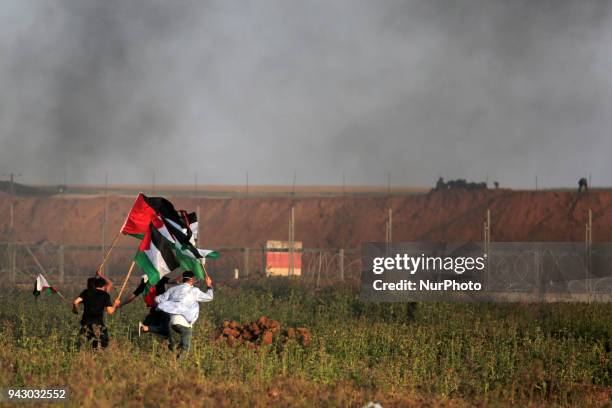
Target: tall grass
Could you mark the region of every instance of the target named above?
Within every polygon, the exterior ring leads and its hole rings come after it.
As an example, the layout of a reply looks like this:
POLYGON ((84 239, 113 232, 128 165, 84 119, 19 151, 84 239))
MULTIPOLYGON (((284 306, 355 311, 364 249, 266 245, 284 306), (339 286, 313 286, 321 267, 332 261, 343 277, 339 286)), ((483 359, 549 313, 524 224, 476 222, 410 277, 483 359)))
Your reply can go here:
POLYGON ((153 336, 136 337, 136 324, 147 312, 141 302, 135 302, 107 319, 112 345, 104 352, 78 351, 74 345, 79 321, 57 297, 43 297, 35 301, 29 293, 4 291, 0 295, 0 387, 37 387, 68 386, 72 393, 70 403, 75 406, 190 404, 214 403, 222 406, 311 405, 360 406, 371 399, 392 405, 418 404, 425 401, 453 405, 473 404, 601 405, 607 402, 607 393, 612 381, 610 304, 509 305, 424 303, 417 306, 412 315, 407 304, 368 304, 361 302, 350 290, 341 288, 315 293, 292 281, 270 280, 217 288, 215 301, 201 305, 201 316, 195 328, 193 349, 189 356, 178 360, 153 336), (296 343, 278 344, 252 351, 244 347, 232 348, 212 340, 214 327, 226 319, 251 321, 262 315, 277 319, 285 326, 306 326, 312 331, 312 343, 307 349, 296 343))

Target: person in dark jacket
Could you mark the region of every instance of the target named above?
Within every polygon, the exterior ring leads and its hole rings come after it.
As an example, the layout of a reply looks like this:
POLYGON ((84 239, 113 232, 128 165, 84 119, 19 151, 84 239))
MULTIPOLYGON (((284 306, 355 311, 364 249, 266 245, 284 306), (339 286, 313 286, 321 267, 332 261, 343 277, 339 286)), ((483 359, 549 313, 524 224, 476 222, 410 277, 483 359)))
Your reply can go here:
POLYGON ((104 323, 104 313, 113 314, 120 303, 118 298, 113 305, 109 294, 106 289, 112 286, 112 282, 103 276, 98 275, 97 277, 88 279, 87 284, 87 289, 83 290, 73 302, 73 313, 78 314, 79 305, 83 304, 83 314, 81 320, 81 326, 78 344, 79 348, 86 342, 91 342, 92 348, 96 349, 100 346, 105 349, 109 343, 109 338, 108 331, 104 323))
POLYGON ((143 293, 143 299, 150 311, 142 323, 139 323, 139 336, 141 336, 143 325, 151 329, 144 332, 146 333, 155 333, 167 339, 169 334, 168 329, 168 315, 158 310, 155 301, 155 297, 162 294, 166 291, 166 285, 180 283, 180 279, 173 279, 167 276, 162 277, 155 285, 147 285, 148 278, 145 274, 141 279, 139 286, 122 303, 120 308, 132 302, 143 293))

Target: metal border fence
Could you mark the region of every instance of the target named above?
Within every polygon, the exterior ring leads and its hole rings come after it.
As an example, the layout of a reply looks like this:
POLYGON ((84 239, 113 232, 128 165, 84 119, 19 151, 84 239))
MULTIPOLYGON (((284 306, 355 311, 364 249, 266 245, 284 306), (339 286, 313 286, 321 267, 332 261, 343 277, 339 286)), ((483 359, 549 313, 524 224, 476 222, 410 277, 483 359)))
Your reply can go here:
MULTIPOLYGON (((31 283, 38 272, 43 272, 53 284, 61 285, 77 280, 79 284, 86 278, 93 275, 103 258, 101 246, 83 245, 73 245, 14 243, 0 243, 0 275, 3 283, 18 284, 31 283)), ((360 249, 303 248, 295 251, 301 253, 302 259, 301 278, 312 282, 317 286, 339 281, 355 281, 359 279, 361 271, 360 249)), ((214 248, 222 255, 217 259, 207 259, 206 263, 207 271, 217 280, 231 280, 266 276, 266 252, 286 252, 287 250, 262 247, 222 247, 214 248)), ((115 246, 105 267, 105 273, 113 280, 124 278, 136 252, 136 247, 115 246)), ((139 278, 139 273, 134 273, 131 278, 135 281, 139 278)))

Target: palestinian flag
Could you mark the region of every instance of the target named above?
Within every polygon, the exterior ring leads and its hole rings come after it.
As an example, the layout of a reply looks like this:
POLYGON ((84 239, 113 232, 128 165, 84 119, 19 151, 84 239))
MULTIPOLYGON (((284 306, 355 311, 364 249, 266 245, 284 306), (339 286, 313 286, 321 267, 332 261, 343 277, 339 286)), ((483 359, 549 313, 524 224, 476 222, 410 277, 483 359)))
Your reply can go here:
POLYGON ((171 233, 175 238, 175 244, 177 259, 179 260, 181 268, 185 271, 192 271, 197 279, 202 280, 205 278, 204 266, 206 258, 216 259, 219 257, 219 253, 215 251, 205 249, 197 248, 196 245, 198 227, 197 222, 197 218, 195 214, 189 214, 188 218, 190 225, 189 229, 183 228, 179 230, 178 226, 169 221, 167 224, 171 233), (191 235, 187 232, 192 231, 191 235))
POLYGON ((187 248, 193 253, 195 257, 199 256, 196 246, 197 232, 197 215, 194 213, 188 213, 182 210, 180 212, 182 219, 182 223, 177 223, 175 220, 161 216, 170 233, 181 246, 182 247, 187 248))
POLYGON ((36 279, 35 281, 33 293, 34 296, 38 296, 42 293, 44 292, 47 294, 52 294, 57 292, 57 290, 50 285, 42 274, 38 274, 36 279))
POLYGON ((186 213, 185 211, 181 211, 185 221, 182 226, 168 219, 164 220, 167 227, 170 233, 175 239, 177 246, 177 250, 183 251, 186 256, 194 258, 206 258, 206 257, 215 259, 219 257, 219 254, 215 251, 197 248, 198 228, 198 224, 197 215, 194 213, 186 213), (184 226, 188 224, 188 228, 184 226))
POLYGON ((179 230, 185 230, 185 235, 191 237, 191 232, 190 225, 198 220, 195 213, 188 213, 184 211, 177 211, 172 203, 163 197, 148 197, 140 192, 131 209, 121 230, 123 234, 135 236, 141 238, 146 234, 149 228, 149 224, 155 219, 160 217, 165 223, 170 224, 179 230))
POLYGON ((146 234, 153 219, 157 218, 157 212, 146 202, 144 194, 140 193, 139 194, 122 227, 121 233, 128 235, 132 235, 141 238, 146 234))
POLYGON ((182 249, 176 246, 176 255, 181 267, 185 271, 192 271, 197 279, 203 280, 205 275, 204 270, 205 258, 217 259, 220 255, 215 251, 203 249, 197 249, 199 257, 195 257, 191 251, 182 249))
POLYGON ((175 247, 174 242, 166 227, 161 220, 157 219, 151 222, 139 246, 138 252, 135 257, 135 261, 148 277, 148 284, 155 285, 162 277, 178 268, 180 264, 175 255, 175 247))
POLYGON ((192 215, 188 222, 190 222, 188 230, 191 231, 191 243, 195 246, 197 246, 198 237, 199 225, 196 214, 192 212, 192 215))
MULTIPOLYGON (((174 249, 176 261, 183 270, 191 270, 198 279, 204 279, 204 271, 203 266, 206 257, 214 259, 219 257, 218 253, 210 250, 200 249, 196 247, 198 224, 197 215, 183 210, 177 211, 172 203, 163 197, 148 197, 140 192, 122 228, 122 233, 131 235, 143 239, 151 228, 155 229, 166 239, 165 243, 170 243, 174 249)), ((167 273, 166 269, 162 269, 158 277, 150 280, 150 284, 155 284, 159 278, 167 273)), ((143 265, 147 265, 139 251, 136 260, 139 265, 138 256, 142 258, 143 265)), ((146 269, 141 266, 144 272, 149 275, 146 269)))
POLYGON ((171 221, 166 223, 171 235, 175 238, 175 251, 181 267, 185 271, 192 271, 197 279, 204 279, 205 274, 204 269, 205 258, 217 259, 219 256, 218 252, 211 250, 196 248, 197 230, 197 218, 194 213, 189 219, 190 225, 190 230, 194 232, 189 236, 187 228, 182 228, 171 221))

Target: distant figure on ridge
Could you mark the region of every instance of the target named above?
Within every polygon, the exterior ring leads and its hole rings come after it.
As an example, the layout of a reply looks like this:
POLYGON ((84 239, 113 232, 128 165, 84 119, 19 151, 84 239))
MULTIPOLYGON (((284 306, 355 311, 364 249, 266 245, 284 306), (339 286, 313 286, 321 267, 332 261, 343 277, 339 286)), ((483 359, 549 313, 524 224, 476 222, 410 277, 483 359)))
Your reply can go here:
POLYGON ((578 190, 578 194, 579 194, 584 191, 584 192, 588 192, 588 186, 587 179, 583 177, 579 179, 578 186, 579 184, 578 190))

